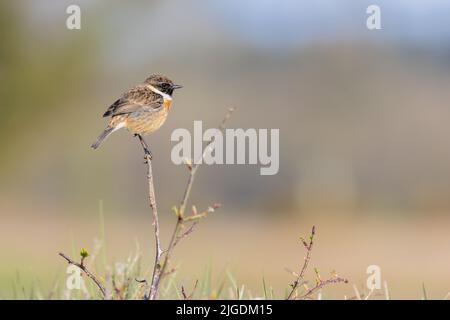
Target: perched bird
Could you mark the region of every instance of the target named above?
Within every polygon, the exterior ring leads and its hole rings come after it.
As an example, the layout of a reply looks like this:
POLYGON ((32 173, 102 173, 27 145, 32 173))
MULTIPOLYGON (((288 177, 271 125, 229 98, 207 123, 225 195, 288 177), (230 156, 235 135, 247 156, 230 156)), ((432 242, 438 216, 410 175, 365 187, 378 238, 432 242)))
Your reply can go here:
POLYGON ((111 117, 107 127, 100 135, 96 141, 90 146, 94 149, 97 149, 103 141, 112 133, 122 128, 126 128, 132 133, 139 138, 146 154, 151 156, 150 151, 142 136, 156 131, 162 126, 166 119, 171 106, 173 91, 183 86, 175 84, 168 78, 162 75, 151 75, 141 84, 134 87, 126 92, 110 106, 102 117, 111 117))

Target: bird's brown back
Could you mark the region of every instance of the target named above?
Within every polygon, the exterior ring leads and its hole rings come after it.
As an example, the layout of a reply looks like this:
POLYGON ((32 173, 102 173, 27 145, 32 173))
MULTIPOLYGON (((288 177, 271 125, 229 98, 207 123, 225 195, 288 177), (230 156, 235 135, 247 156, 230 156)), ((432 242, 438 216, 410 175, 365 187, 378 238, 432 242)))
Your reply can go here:
POLYGON ((105 117, 118 115, 125 114, 137 111, 141 109, 146 109, 149 111, 160 108, 163 104, 164 100, 162 96, 154 92, 150 89, 144 85, 140 85, 133 88, 126 92, 110 106, 103 116, 105 117))

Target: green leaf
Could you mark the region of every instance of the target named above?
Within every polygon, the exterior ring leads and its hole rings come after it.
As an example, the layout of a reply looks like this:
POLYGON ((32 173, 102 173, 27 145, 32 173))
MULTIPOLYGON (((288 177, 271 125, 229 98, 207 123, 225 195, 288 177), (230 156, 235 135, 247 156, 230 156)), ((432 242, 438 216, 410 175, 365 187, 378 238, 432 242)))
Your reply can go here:
POLYGON ((85 258, 89 256, 89 255, 88 251, 84 248, 81 248, 80 252, 80 256, 83 258, 85 258))

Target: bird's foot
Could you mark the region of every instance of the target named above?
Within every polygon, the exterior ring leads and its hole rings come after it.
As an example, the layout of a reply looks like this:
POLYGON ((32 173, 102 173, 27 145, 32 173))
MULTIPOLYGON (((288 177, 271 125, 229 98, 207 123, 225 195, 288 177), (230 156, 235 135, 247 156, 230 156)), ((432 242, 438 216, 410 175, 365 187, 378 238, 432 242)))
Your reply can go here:
POLYGON ((152 160, 153 158, 153 156, 150 150, 146 149, 144 151, 144 160, 146 164, 149 161, 147 160, 152 160))

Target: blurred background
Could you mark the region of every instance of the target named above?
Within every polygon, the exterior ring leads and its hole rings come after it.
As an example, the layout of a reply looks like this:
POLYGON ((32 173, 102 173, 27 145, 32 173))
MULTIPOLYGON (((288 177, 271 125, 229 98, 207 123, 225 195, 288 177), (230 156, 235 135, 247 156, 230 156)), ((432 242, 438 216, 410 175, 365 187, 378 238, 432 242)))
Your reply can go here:
POLYGON ((304 253, 298 236, 306 236, 314 223, 318 230, 312 264, 326 274, 334 269, 351 283, 323 290, 328 299, 354 295, 352 285, 365 288, 367 266, 378 264, 394 298, 421 298, 424 283, 431 298, 442 299, 450 290, 450 125, 450 3, 444 0, 350 1, 315 0, 205 1, 102 1, 0 0, 0 257, 0 298, 20 297, 21 287, 39 286, 44 293, 51 288, 56 274, 64 280, 65 264, 56 252, 82 247, 92 250, 94 240, 104 232, 108 263, 125 259, 139 241, 146 266, 151 266, 153 241, 142 152, 137 140, 125 131, 117 132, 95 152, 88 147, 107 124, 101 115, 120 94, 153 73, 164 73, 185 87, 176 93, 171 115, 161 130, 146 139, 152 148, 157 198, 166 240, 175 220, 170 208, 179 203, 187 178, 186 168, 172 164, 170 133, 177 128, 193 129, 193 120, 204 120, 204 127, 216 127, 229 107, 239 108, 227 125, 232 128, 280 128, 280 170, 276 176, 259 176, 259 166, 245 165, 202 166, 199 171, 190 203, 201 209, 217 201, 223 205, 220 211, 204 220, 195 232, 178 248, 173 259, 180 264, 179 280, 190 285, 210 263, 218 276, 225 268, 257 295, 262 289, 262 276, 281 296, 292 278, 283 268, 298 269, 304 253), (366 9, 371 3, 380 5, 382 30, 368 31, 366 9), (67 7, 73 3, 81 7, 81 30, 66 29, 67 7))

